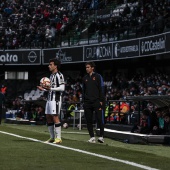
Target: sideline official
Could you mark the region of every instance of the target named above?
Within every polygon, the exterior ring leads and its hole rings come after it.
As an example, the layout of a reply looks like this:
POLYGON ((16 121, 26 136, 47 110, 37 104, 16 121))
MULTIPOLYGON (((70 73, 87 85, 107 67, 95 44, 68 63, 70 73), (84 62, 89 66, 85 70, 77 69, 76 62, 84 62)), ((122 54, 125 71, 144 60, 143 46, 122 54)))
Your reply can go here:
POLYGON ((91 143, 96 143, 96 140, 94 135, 93 126, 93 112, 95 112, 96 122, 97 120, 97 125, 100 130, 100 137, 98 138, 98 142, 103 143, 104 143, 104 137, 103 139, 104 133, 104 104, 105 100, 104 93, 104 84, 102 76, 94 71, 95 67, 95 63, 93 62, 87 62, 85 65, 87 74, 83 78, 83 94, 84 110, 87 124, 87 128, 90 136, 90 139, 87 141, 91 143))

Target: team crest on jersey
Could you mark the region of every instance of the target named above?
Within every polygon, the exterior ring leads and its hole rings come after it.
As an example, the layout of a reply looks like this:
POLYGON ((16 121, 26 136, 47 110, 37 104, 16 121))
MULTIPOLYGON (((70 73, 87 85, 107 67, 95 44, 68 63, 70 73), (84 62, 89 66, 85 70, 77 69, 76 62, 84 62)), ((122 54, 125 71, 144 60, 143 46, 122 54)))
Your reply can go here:
POLYGON ((93 80, 96 80, 95 76, 94 78, 93 76, 93 80))

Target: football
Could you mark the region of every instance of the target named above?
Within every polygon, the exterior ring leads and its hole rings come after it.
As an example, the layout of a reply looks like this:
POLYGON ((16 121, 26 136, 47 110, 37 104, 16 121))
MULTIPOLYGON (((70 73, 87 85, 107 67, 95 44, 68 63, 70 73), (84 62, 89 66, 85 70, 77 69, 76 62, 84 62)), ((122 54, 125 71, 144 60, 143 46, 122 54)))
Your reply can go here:
POLYGON ((67 129, 68 127, 68 123, 64 123, 63 126, 63 128, 67 129))
POLYGON ((40 82, 40 86, 45 87, 50 86, 50 79, 48 77, 45 77, 41 78, 40 82))

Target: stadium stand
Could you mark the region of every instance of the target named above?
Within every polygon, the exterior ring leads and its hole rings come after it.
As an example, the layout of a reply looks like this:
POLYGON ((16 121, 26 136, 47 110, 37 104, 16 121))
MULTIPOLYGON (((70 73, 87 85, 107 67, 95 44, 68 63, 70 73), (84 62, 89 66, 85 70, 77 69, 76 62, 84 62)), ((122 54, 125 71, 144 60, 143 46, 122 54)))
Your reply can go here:
POLYGON ((72 0, 70 1, 39 1, 41 0, 33 1, 12 1, 14 2, 8 1, 2 1, 0 13, 1 26, 0 27, 1 32, 0 47, 2 49, 34 48, 48 48, 60 46, 80 45, 85 44, 99 42, 104 42, 138 37, 156 34, 169 30, 169 1, 166 0, 162 1, 155 0, 153 4, 151 0, 145 1, 128 1, 125 3, 121 1, 98 0, 94 1, 87 0, 83 1, 72 0))
MULTIPOLYGON (((142 1, 132 0, 127 1, 119 0, 112 1, 110 0, 97 0, 99 1, 83 0, 52 1, 30 0, 26 1, 22 0, 18 1, 13 1, 9 0, 5 1, 1 0, 0 17, 0 50, 17 49, 25 49, 36 48, 38 49, 62 47, 66 46, 91 44, 107 42, 148 36, 163 33, 170 30, 170 2, 167 0, 162 1, 158 0, 153 1, 149 0, 142 1)), ((143 73, 140 72, 128 77, 116 71, 113 75, 105 75, 104 77, 106 89, 106 100, 127 100, 127 96, 138 96, 142 97, 150 95, 170 95, 170 81, 168 73, 159 71, 155 67, 155 71, 147 72, 147 70, 143 73)), ((7 94, 11 101, 10 105, 18 96, 22 96, 22 106, 25 101, 34 101, 40 99, 45 98, 45 94, 35 89, 37 82, 33 82, 29 81, 20 81, 19 83, 14 81, 6 81, 6 85, 8 89, 7 94)), ((66 102, 74 100, 72 96, 76 95, 77 100, 81 102, 81 80, 78 78, 73 81, 68 79, 65 93, 63 95, 64 102, 66 102)), ((160 101, 156 103, 147 103, 145 107, 152 110, 157 103, 160 107, 164 107, 160 103, 168 102, 166 100, 160 101)), ((140 109, 136 106, 136 102, 128 103, 131 104, 131 111, 135 113, 140 109)), ((108 124, 113 124, 109 120, 108 124)), ((126 120, 124 124, 128 124, 126 120)), ((118 123, 123 123, 119 121, 118 123)))

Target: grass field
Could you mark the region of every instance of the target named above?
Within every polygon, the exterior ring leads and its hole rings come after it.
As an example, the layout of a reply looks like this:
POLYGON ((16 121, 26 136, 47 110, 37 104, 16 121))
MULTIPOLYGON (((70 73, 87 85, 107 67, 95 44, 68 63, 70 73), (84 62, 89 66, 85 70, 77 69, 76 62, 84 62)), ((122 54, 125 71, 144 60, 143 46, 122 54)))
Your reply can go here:
POLYGON ((46 144, 42 141, 48 140, 49 136, 46 126, 6 124, 5 122, 0 125, 0 170, 25 170, 29 169, 34 170, 40 170, 38 169, 47 170, 45 169, 51 170, 55 169, 60 170, 67 170, 72 169, 76 170, 80 169, 85 170, 132 170, 147 169, 153 170, 155 169, 166 170, 170 169, 170 147, 161 145, 155 145, 147 144, 149 145, 129 144, 123 143, 123 142, 105 138, 105 144, 98 144, 100 143, 93 144, 87 143, 89 136, 86 129, 80 131, 71 127, 67 129, 62 129, 62 136, 63 142, 59 145, 50 144, 46 144))

